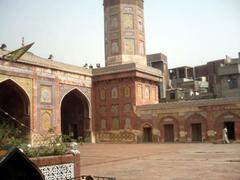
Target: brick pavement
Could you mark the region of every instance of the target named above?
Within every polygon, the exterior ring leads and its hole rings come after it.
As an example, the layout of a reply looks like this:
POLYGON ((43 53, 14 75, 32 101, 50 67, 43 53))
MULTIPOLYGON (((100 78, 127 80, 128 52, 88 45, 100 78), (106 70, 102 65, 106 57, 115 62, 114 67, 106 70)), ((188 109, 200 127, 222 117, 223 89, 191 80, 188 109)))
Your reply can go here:
POLYGON ((115 177, 119 180, 140 180, 144 179, 159 180, 205 180, 219 180, 223 179, 234 180, 240 180, 240 144, 232 144, 228 145, 220 144, 128 144, 85 144, 80 146, 81 156, 81 175, 87 175, 108 176, 115 177))

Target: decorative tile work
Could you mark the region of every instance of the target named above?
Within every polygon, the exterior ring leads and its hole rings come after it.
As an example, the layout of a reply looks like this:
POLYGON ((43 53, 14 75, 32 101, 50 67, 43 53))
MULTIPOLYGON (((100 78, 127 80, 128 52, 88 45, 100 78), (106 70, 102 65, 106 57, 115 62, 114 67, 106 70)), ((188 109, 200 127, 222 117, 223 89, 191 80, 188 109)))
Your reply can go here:
POLYGON ((125 129, 131 129, 131 119, 130 118, 126 118, 125 121, 125 129))
POLYGON ((41 110, 41 124, 42 130, 46 131, 50 130, 48 129, 51 128, 52 111, 53 110, 41 110))
POLYGON ((142 98, 143 97, 142 90, 142 85, 140 84, 138 85, 137 86, 137 94, 138 98, 142 98))
POLYGON ((118 97, 118 88, 113 88, 111 92, 111 96, 113 99, 117 99, 118 97))
POLYGON ((104 130, 106 129, 107 125, 106 126, 106 121, 107 120, 103 119, 101 121, 101 129, 104 130))
POLYGON ((50 146, 48 145, 52 143, 51 141, 52 139, 56 139, 57 137, 57 135, 50 133, 46 133, 42 134, 38 133, 32 133, 31 139, 32 141, 32 145, 35 146, 50 146))
POLYGON ((101 100, 105 100, 106 98, 106 90, 104 89, 100 89, 100 98, 101 100))
POLYGON ((135 53, 135 40, 131 38, 125 38, 124 40, 124 44, 125 54, 130 54, 130 55, 135 53))
POLYGON ((102 142, 102 143, 106 142, 117 143, 136 143, 136 139, 137 139, 135 134, 132 132, 125 131, 123 132, 115 132, 117 133, 105 132, 97 133, 97 142, 102 142))
POLYGON ((163 122, 173 122, 175 120, 169 117, 166 118, 165 119, 164 117, 163 122))
POLYGON ((132 13, 133 12, 133 8, 131 7, 126 7, 125 6, 124 11, 128 13, 132 13))
POLYGON ((52 102, 52 87, 50 86, 46 86, 42 85, 41 88, 41 92, 40 99, 41 103, 46 103, 51 104, 52 102))
POLYGON ((123 110, 125 113, 131 112, 132 109, 132 105, 130 104, 125 104, 123 110))
POLYGON ((114 55, 119 53, 119 44, 118 40, 114 40, 113 42, 112 40, 111 47, 111 54, 114 55))
POLYGON ((125 13, 127 14, 123 14, 123 18, 124 26, 125 29, 133 29, 134 25, 133 20, 133 14, 131 14, 125 13))
POLYGON ((129 31, 131 32, 127 31, 125 32, 125 36, 130 36, 131 37, 135 35, 134 32, 129 31))
POLYGON ((111 110, 112 114, 117 115, 119 112, 119 105, 112 105, 111 110))
POLYGON ((112 129, 116 130, 119 129, 119 119, 117 118, 113 118, 112 121, 112 129))
POLYGON ((45 177, 46 180, 61 180, 70 179, 74 178, 74 165, 73 163, 70 163, 66 164, 56 165, 40 167, 41 172, 42 172, 45 177))
POLYGON ((112 15, 110 18, 110 28, 113 29, 117 29, 119 26, 119 16, 117 15, 112 15))
POLYGON ((144 97, 145 99, 149 99, 150 97, 150 88, 147 86, 146 85, 144 92, 144 97))
POLYGON ((124 90, 124 96, 125 98, 129 98, 131 93, 130 87, 125 87, 124 90))

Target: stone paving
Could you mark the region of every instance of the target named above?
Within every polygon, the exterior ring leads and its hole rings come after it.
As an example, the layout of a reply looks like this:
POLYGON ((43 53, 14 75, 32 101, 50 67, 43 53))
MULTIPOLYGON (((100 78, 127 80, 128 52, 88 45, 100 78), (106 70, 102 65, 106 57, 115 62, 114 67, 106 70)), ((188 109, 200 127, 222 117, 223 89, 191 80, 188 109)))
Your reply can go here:
POLYGON ((116 177, 117 180, 182 180, 221 180, 225 179, 232 180, 240 180, 240 144, 85 144, 80 146, 81 156, 81 175, 90 175, 116 177))

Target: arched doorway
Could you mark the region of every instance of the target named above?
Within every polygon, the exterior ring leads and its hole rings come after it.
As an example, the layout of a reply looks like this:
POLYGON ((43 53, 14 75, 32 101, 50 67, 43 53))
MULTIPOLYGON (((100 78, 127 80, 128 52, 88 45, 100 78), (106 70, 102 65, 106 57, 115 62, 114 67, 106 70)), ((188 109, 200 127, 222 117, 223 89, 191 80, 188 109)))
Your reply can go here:
POLYGON ((144 124, 143 127, 143 142, 147 143, 152 142, 152 126, 149 124, 144 124))
POLYGON ((240 135, 237 130, 238 129, 240 128, 240 117, 238 115, 231 112, 225 112, 223 113, 215 119, 215 131, 217 132, 216 137, 217 141, 218 140, 222 139, 222 130, 223 128, 227 128, 228 134, 227 132, 229 140, 233 141, 238 140, 240 139, 240 135))
POLYGON ((204 139, 206 139, 207 123, 206 119, 201 115, 199 114, 192 114, 186 121, 186 129, 188 133, 188 139, 191 139, 192 142, 203 142, 204 139))
POLYGON ((160 138, 161 142, 169 143, 174 142, 178 140, 179 128, 178 121, 174 117, 168 116, 166 117, 165 117, 160 120, 160 124, 159 128, 161 133, 161 137, 160 138))
POLYGON ((13 81, 11 80, 7 80, 5 81, 0 83, 0 123, 6 123, 11 125, 20 130, 23 137, 27 137, 30 133, 30 116, 29 105, 30 107, 29 99, 27 95, 23 89, 17 84, 13 81))
POLYGON ((89 128, 89 107, 88 102, 86 98, 79 90, 75 89, 71 91, 63 98, 61 105, 61 125, 62 133, 63 135, 67 135, 74 139, 78 139, 81 138, 86 140, 87 136, 89 136, 88 132, 89 128))

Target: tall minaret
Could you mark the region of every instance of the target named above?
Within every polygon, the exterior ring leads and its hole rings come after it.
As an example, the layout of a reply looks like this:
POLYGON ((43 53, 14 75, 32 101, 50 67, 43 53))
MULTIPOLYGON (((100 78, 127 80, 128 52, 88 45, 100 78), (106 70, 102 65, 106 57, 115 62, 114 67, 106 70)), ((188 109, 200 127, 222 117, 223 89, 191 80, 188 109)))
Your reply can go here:
POLYGON ((135 63, 145 65, 147 64, 146 60, 145 49, 145 42, 144 23, 143 0, 104 0, 104 8, 105 30, 105 60, 106 66, 110 66, 129 63, 135 63))

